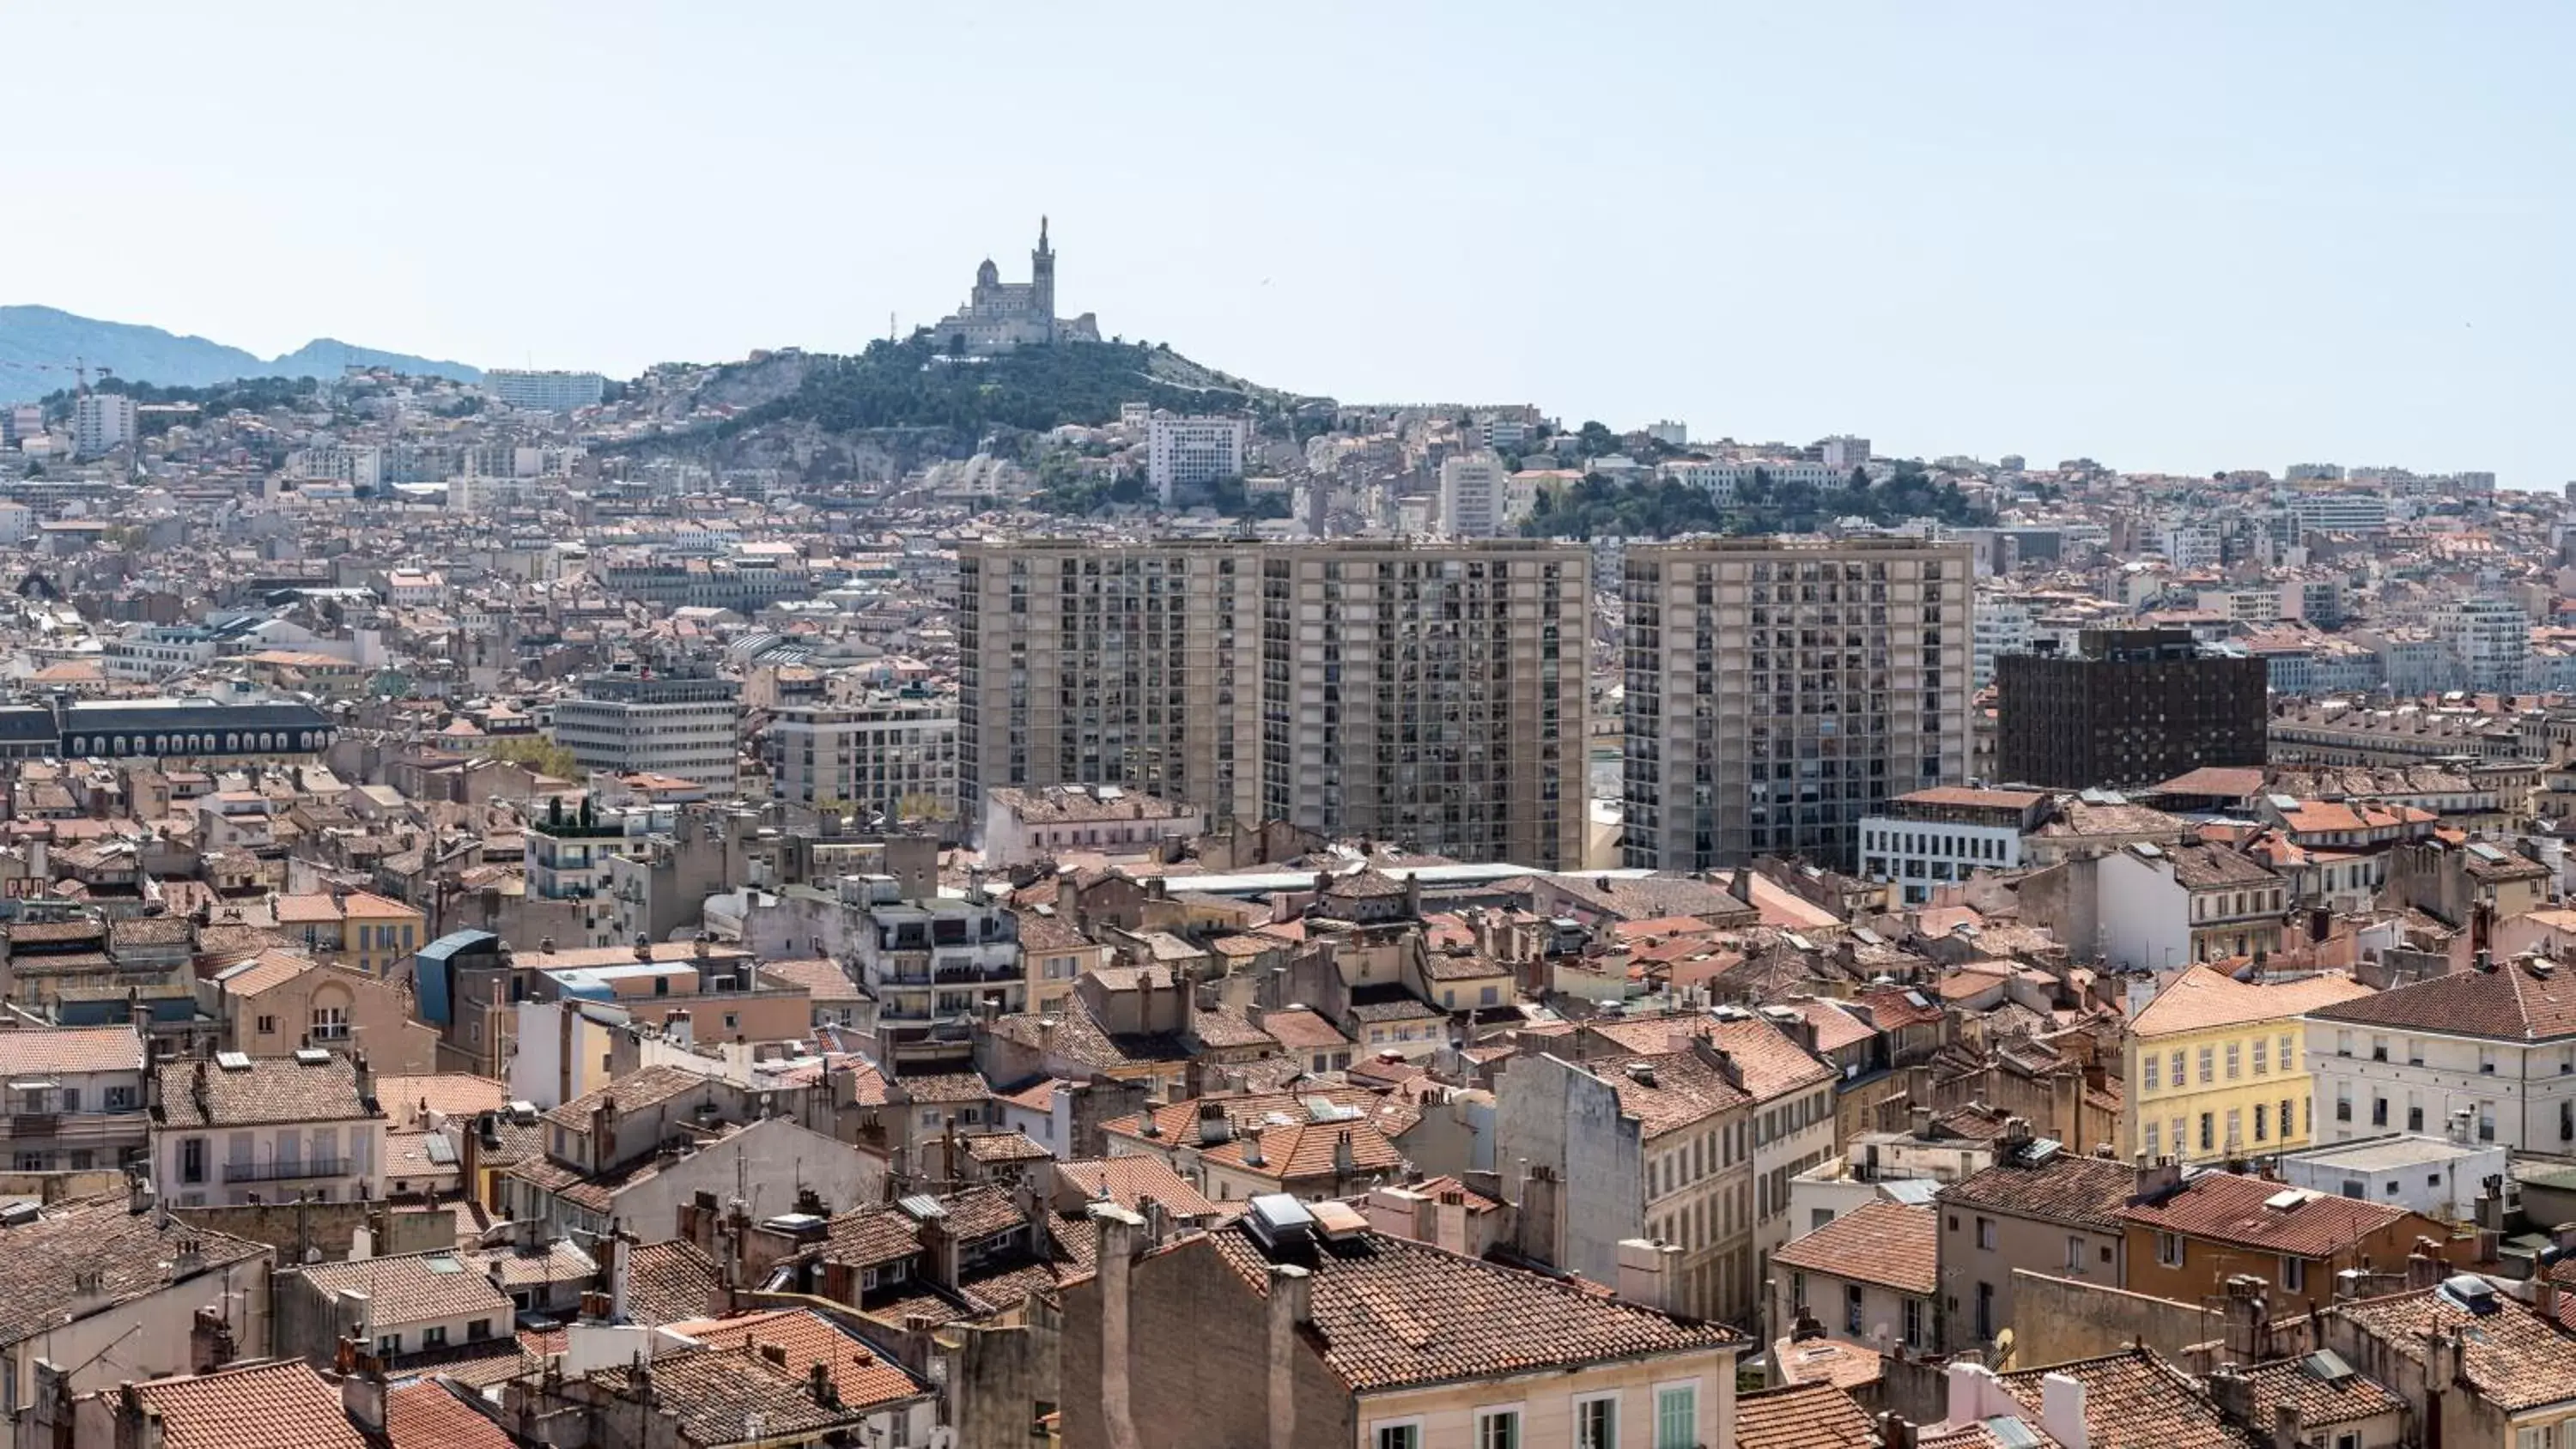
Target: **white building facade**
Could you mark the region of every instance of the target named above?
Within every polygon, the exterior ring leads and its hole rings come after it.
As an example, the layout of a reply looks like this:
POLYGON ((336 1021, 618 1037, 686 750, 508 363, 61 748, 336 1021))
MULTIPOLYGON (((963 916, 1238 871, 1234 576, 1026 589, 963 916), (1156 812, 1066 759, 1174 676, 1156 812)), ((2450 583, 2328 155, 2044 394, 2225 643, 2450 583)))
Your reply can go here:
POLYGON ((1165 414, 1152 417, 1147 426, 1148 480, 1161 507, 1171 507, 1176 488, 1202 486, 1223 478, 1242 477, 1250 447, 1251 425, 1247 419, 1215 417, 1176 417, 1165 414))

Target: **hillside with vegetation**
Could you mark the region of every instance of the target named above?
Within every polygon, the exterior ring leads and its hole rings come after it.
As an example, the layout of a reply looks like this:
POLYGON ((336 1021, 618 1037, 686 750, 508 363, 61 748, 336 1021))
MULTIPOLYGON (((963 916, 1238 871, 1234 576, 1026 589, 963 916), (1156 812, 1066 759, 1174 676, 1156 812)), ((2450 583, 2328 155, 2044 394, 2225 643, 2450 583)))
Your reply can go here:
POLYGON ((1970 502, 1955 483, 1931 477, 1918 462, 1900 462, 1891 476, 1874 482, 1858 469, 1841 487, 1826 489, 1800 482, 1776 482, 1757 470, 1755 481, 1727 505, 1702 489, 1666 478, 1624 483, 1591 473, 1565 488, 1542 490, 1521 530, 1525 537, 1569 539, 1668 537, 1691 533, 1763 534, 1816 532, 1836 519, 1861 518, 1875 524, 1892 524, 1915 518, 1932 518, 1953 526, 1977 526, 1993 522, 1992 513, 1970 502))
POLYGON ((728 436, 778 423, 808 423, 834 433, 891 428, 940 428, 971 441, 999 429, 1041 432, 1067 424, 1095 426, 1116 420, 1122 403, 1140 402, 1177 412, 1236 411, 1277 401, 1279 395, 1188 361, 1163 346, 1109 342, 1032 347, 981 358, 945 357, 925 332, 903 342, 878 341, 856 356, 811 360, 795 391, 747 410, 724 424, 728 436))

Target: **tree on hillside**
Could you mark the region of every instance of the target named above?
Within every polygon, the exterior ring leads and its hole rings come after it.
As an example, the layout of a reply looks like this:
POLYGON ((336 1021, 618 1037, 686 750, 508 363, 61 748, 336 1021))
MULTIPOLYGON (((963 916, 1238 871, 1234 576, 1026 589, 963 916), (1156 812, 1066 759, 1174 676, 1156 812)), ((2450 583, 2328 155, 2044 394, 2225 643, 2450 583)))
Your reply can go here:
POLYGON ((568 780, 579 780, 582 774, 581 766, 568 748, 544 736, 520 736, 497 740, 487 752, 494 759, 526 767, 540 774, 568 780))

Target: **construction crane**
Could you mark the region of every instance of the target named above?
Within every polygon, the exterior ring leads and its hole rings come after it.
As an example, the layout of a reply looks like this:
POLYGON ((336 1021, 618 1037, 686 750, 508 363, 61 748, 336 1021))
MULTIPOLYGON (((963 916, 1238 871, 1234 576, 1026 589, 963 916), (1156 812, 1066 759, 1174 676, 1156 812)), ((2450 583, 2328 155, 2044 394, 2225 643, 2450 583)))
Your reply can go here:
MULTIPOLYGON (((89 392, 88 370, 84 357, 76 357, 72 364, 24 362, 0 360, 0 368, 15 370, 57 373, 67 371, 74 372, 77 395, 86 396, 89 392)), ((103 381, 109 374, 109 370, 102 367, 99 372, 103 381)))

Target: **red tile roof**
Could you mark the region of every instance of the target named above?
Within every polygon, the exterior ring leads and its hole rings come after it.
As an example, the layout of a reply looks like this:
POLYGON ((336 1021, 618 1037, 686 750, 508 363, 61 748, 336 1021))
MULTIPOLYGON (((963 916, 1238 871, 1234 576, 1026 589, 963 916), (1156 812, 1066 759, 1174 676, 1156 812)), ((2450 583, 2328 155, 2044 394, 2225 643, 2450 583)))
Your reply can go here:
POLYGON ((1736 1440, 1739 1449, 1869 1449, 1876 1444, 1869 1415, 1842 1389, 1829 1382, 1814 1382, 1744 1395, 1737 1401, 1736 1440))
POLYGON ((346 1416, 341 1395, 300 1360, 246 1367, 197 1377, 165 1379, 139 1385, 135 1391, 145 1406, 160 1416, 163 1449, 271 1449, 290 1444, 302 1449, 369 1449, 346 1416))
POLYGON ((1930 1207, 1874 1200, 1775 1250, 1772 1261, 1798 1270, 1885 1286, 1909 1295, 1928 1296, 1938 1291, 1938 1214, 1930 1207))
POLYGON ((2410 1215, 2403 1208, 2291 1188, 2279 1181, 2224 1172, 2205 1172, 2188 1179, 2180 1189, 2158 1201, 2135 1204, 2123 1210, 2125 1219, 2161 1231, 2259 1249, 2263 1252, 2314 1259, 2327 1257, 2410 1215), (2267 1206, 2271 1200, 2296 1195, 2296 1203, 2283 1207, 2267 1206))

